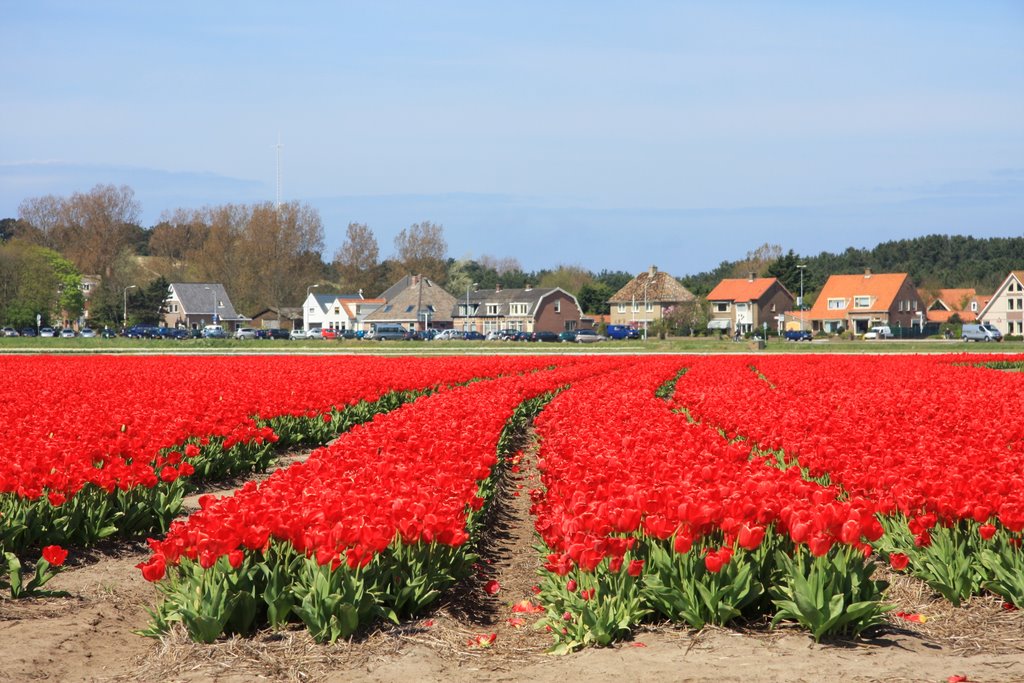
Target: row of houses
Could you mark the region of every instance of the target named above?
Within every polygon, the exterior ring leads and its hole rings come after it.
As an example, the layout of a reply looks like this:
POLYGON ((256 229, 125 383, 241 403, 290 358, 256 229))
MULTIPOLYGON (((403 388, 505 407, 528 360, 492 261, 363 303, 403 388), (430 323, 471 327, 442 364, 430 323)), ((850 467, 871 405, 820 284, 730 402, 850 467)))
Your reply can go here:
MULTIPOLYGON (((465 295, 456 297, 426 277, 409 274, 376 298, 364 298, 362 291, 352 294, 314 292, 312 285, 301 307, 264 309, 251 318, 238 314, 222 285, 214 283, 171 283, 165 303, 164 325, 197 329, 216 322, 231 330, 241 326, 365 331, 380 323, 398 324, 410 330, 453 329, 485 333, 502 329, 557 332, 594 326, 595 320, 584 315, 576 297, 560 288, 467 288, 465 295)), ((724 278, 706 297, 709 309, 708 328, 726 334, 764 330, 809 329, 817 333, 866 332, 877 324, 924 330, 927 323, 947 323, 955 314, 962 322, 981 321, 992 323, 1005 335, 1024 335, 1024 271, 1012 271, 992 295, 984 296, 971 289, 944 289, 930 292, 916 288, 906 273, 873 273, 869 269, 860 274, 830 275, 811 308, 800 307, 796 298, 777 278, 724 278)), ((645 328, 670 315, 678 306, 695 304, 698 299, 673 277, 651 266, 610 297, 607 323, 645 328)))
POLYGON ((862 273, 830 276, 810 309, 793 310, 797 299, 775 278, 725 279, 706 296, 710 306, 709 330, 750 332, 767 326, 776 329, 809 329, 818 333, 850 332, 861 335, 877 324, 924 330, 929 323, 940 325, 948 323, 955 316, 962 322, 989 322, 1006 335, 1024 335, 1024 271, 1011 271, 992 295, 982 296, 973 289, 943 289, 931 291, 916 288, 907 273, 873 273, 868 269, 862 273))

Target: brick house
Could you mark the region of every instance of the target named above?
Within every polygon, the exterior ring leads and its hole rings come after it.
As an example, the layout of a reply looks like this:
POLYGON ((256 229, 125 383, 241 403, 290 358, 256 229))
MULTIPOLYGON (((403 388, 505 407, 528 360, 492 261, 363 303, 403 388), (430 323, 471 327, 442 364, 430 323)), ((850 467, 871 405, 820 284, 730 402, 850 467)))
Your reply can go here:
POLYGON ((770 329, 781 330, 785 313, 792 310, 796 299, 777 278, 756 278, 752 273, 746 278, 733 278, 723 279, 706 297, 710 307, 708 329, 726 332, 733 330, 746 333, 762 329, 766 323, 770 329))
POLYGON ((576 298, 560 288, 535 288, 528 286, 524 288, 506 289, 499 285, 496 289, 468 291, 466 297, 457 297, 452 315, 454 328, 463 331, 473 331, 485 334, 502 329, 510 329, 528 332, 559 332, 578 329, 583 315, 582 310, 576 298))
POLYGON ((863 274, 830 276, 819 294, 810 312, 810 318, 815 332, 837 333, 840 329, 862 335, 875 325, 885 325, 907 327, 924 323, 925 305, 907 273, 874 274, 867 268, 863 274))
POLYGON ((209 324, 218 324, 228 331, 232 331, 251 320, 236 311, 223 285, 218 283, 171 283, 168 288, 168 293, 163 305, 162 324, 167 327, 182 327, 193 330, 199 330, 209 324))

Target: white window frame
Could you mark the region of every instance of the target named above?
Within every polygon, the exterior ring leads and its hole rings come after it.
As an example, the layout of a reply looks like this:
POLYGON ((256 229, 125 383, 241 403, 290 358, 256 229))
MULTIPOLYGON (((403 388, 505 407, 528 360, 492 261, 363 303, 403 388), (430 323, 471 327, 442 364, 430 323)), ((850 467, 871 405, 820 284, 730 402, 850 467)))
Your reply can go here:
POLYGON ((856 295, 854 298, 854 308, 863 309, 870 307, 871 299, 869 295, 856 295))
POLYGON ((828 310, 846 310, 846 298, 829 298, 827 302, 828 310))

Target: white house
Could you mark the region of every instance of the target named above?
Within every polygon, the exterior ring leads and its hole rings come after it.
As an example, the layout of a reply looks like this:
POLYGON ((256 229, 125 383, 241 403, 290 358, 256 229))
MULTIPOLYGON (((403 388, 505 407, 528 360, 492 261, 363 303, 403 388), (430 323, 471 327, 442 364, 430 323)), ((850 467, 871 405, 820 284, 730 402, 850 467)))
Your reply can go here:
POLYGON ((314 329, 357 330, 362 329, 365 318, 384 304, 384 299, 364 299, 361 292, 357 294, 341 294, 329 293, 319 294, 309 293, 303 305, 303 326, 305 330, 314 329))
POLYGON ((1002 282, 988 302, 977 316, 979 321, 992 324, 1004 335, 1024 335, 1024 270, 1011 271, 1006 279, 1002 282))

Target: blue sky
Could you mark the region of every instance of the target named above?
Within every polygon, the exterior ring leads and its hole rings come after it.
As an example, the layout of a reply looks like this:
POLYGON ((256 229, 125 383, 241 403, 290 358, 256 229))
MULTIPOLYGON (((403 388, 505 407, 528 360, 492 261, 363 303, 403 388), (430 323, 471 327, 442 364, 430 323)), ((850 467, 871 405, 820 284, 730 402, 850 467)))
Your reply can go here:
POLYGON ((1024 2, 677 2, 357 3, 0 1, 0 217, 15 216, 23 198, 88 190, 99 182, 132 186, 150 226, 168 208, 275 200, 276 141, 282 140, 283 199, 307 202, 324 218, 328 259, 340 243, 348 221, 368 223, 388 255, 396 232, 422 219, 443 223, 452 256, 515 256, 529 269, 565 263, 638 272, 653 263, 677 276, 706 270, 768 241, 807 254, 932 233, 1002 236, 1024 234, 1024 2))

